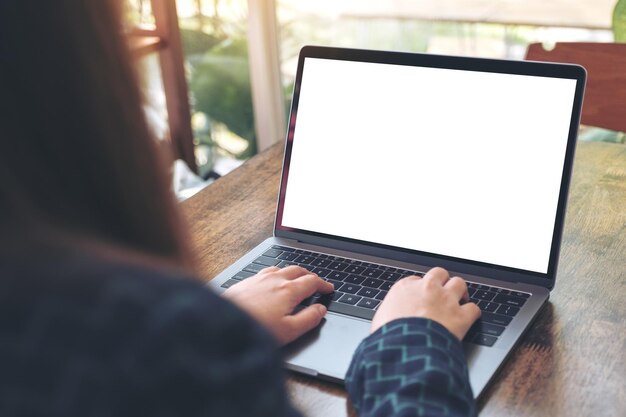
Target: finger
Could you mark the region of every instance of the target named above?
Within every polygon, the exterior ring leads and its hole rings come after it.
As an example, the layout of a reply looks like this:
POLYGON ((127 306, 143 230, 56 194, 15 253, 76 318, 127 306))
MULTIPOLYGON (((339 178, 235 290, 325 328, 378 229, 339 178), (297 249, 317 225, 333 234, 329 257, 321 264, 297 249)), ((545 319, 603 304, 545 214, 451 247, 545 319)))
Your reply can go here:
POLYGON ((284 344, 294 340, 300 336, 316 327, 321 322, 327 311, 326 307, 320 304, 314 304, 305 308, 293 315, 284 317, 283 322, 287 331, 285 336, 284 344))
POLYGON ((481 315, 481 311, 479 307, 474 303, 467 303, 460 306, 461 312, 461 316, 466 322, 469 328, 481 315))
POLYGON ((337 289, 332 283, 322 280, 323 284, 324 283, 318 290, 320 293, 327 294, 331 293, 335 290, 337 289))
POLYGON ((257 273, 257 275, 261 275, 270 273, 280 271, 280 268, 273 266, 275 267, 267 267, 261 270, 257 273))
POLYGON ((321 279, 317 275, 313 274, 308 274, 295 279, 291 282, 295 285, 293 287, 298 297, 303 299, 317 292, 323 293, 325 294, 334 291, 334 285, 321 279))
POLYGON ((463 279, 457 276, 455 276, 447 281, 444 285, 445 289, 452 292, 458 300, 469 301, 469 295, 467 285, 463 279))
POLYGON ((285 278, 286 279, 293 279, 306 275, 311 274, 311 272, 310 272, 304 268, 296 265, 292 265, 284 268, 280 270, 281 276, 285 278))
POLYGON ((442 286, 449 279, 449 275, 448 271, 444 269, 439 267, 436 267, 431 269, 424 275, 423 279, 426 280, 432 280, 437 282, 441 284, 442 286))
POLYGON ((418 275, 408 275, 402 278, 403 279, 419 280, 422 279, 422 276, 418 275))

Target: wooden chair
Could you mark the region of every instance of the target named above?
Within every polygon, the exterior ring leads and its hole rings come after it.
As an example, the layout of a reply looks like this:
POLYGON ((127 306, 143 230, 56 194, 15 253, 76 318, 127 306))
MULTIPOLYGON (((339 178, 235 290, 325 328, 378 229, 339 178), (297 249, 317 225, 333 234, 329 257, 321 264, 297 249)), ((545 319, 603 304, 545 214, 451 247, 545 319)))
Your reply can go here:
POLYGON ((581 123, 584 125, 619 131, 626 132, 626 43, 571 43, 556 43, 554 49, 547 51, 538 43, 532 44, 527 48, 526 60, 569 63, 579 64, 586 68, 588 75, 583 105, 581 123))

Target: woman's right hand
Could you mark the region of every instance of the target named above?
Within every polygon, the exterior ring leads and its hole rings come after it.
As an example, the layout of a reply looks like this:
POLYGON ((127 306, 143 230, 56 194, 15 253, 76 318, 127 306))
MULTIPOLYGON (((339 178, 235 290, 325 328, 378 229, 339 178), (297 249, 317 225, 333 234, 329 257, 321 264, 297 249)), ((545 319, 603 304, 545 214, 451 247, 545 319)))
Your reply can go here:
POLYGON ((383 325, 396 319, 410 317, 421 317, 431 319, 439 323, 445 327, 461 341, 471 326, 481 315, 480 310, 476 304, 470 302, 466 282, 460 277, 449 278, 448 272, 442 268, 432 268, 423 278, 412 276, 402 279, 392 286, 372 320, 371 332, 375 331, 383 325), (465 304, 460 303, 465 300, 465 304))
POLYGON ((279 343, 284 344, 289 343, 319 324, 327 311, 326 307, 320 304, 313 304, 292 315, 295 308, 306 298, 316 293, 328 294, 334 290, 333 284, 324 281, 318 276, 298 266, 290 266, 283 269, 275 267, 266 268, 256 275, 230 287, 223 295, 253 316, 259 322, 264 325, 272 332, 279 343))

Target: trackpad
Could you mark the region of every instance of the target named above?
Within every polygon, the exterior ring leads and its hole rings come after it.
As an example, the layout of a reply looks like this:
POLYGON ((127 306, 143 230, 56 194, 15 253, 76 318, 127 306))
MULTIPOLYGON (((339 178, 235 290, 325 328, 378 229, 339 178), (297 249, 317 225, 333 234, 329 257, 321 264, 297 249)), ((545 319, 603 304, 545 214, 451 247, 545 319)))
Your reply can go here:
POLYGON ((283 348, 283 355, 289 369, 314 376, 318 375, 335 380, 343 381, 354 352, 362 340, 369 335, 371 322, 338 315, 329 312, 320 325, 310 332, 283 348))

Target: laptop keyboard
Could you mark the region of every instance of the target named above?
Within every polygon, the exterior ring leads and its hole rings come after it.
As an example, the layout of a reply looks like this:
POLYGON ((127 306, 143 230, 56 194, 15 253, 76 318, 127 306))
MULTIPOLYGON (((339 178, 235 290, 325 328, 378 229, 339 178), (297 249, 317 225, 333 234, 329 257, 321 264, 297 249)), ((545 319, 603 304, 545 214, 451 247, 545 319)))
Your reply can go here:
MULTIPOLYGON (((293 265, 301 266, 335 285, 335 291, 329 295, 316 294, 303 301, 304 306, 314 303, 323 303, 331 311, 370 320, 373 318, 376 309, 384 298, 392 285, 401 278, 411 275, 423 276, 424 272, 403 269, 283 246, 275 245, 269 249, 223 284, 222 288, 227 288, 255 274, 268 267, 275 266, 281 268, 293 265)), ((482 310, 482 316, 470 329, 463 341, 486 346, 492 346, 526 301, 530 294, 467 281, 470 298, 482 310)))

